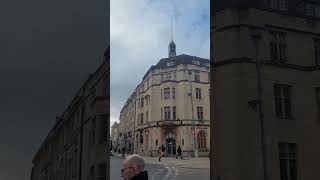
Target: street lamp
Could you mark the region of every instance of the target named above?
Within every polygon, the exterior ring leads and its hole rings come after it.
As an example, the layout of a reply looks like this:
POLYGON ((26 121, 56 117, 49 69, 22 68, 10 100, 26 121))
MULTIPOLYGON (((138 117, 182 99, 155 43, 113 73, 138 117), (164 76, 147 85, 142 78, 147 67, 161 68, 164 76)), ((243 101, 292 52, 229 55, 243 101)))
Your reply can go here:
POLYGON ((195 124, 194 116, 193 103, 192 91, 191 76, 192 72, 190 70, 189 72, 189 76, 190 74, 189 81, 190 89, 191 105, 192 121, 193 126, 194 144, 194 157, 198 157, 198 152, 196 139, 195 124))

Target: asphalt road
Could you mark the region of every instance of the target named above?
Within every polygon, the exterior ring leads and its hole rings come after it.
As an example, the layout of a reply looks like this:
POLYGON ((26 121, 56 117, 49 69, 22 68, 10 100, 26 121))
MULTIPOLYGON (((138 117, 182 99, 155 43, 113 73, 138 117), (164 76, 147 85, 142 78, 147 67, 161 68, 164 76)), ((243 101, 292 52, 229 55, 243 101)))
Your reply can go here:
MULTIPOLYGON (((209 169, 186 168, 182 166, 178 167, 170 166, 166 166, 158 164, 146 164, 146 168, 145 168, 148 172, 149 176, 149 180, 195 180, 193 179, 209 180, 210 176, 209 169)), ((111 159, 111 175, 110 179, 113 180, 123 180, 120 176, 121 162, 121 158, 112 156, 111 159)))

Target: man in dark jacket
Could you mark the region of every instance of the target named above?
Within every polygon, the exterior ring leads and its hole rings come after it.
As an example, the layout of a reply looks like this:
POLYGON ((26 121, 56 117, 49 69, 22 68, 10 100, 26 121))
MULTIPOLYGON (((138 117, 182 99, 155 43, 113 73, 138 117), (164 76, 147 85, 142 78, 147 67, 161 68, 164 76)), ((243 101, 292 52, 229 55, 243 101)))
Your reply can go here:
POLYGON ((181 148, 179 144, 177 151, 177 153, 176 160, 180 155, 181 159, 183 159, 182 156, 181 152, 181 148))
POLYGON ((120 176, 124 178, 124 180, 148 180, 148 175, 147 171, 144 170, 145 166, 145 162, 143 158, 139 155, 138 154, 134 154, 129 156, 122 162, 122 168, 121 170, 122 176, 120 176))

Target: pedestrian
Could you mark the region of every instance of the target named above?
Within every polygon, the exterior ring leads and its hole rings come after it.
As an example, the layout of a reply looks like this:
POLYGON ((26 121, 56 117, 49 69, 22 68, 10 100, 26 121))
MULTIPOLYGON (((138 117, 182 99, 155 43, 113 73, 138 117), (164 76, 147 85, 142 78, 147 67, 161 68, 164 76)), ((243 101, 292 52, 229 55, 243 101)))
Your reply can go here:
POLYGON ((181 148, 179 144, 177 151, 177 153, 176 160, 180 155, 181 159, 183 159, 181 151, 181 148))
POLYGON ((145 169, 144 171, 145 165, 145 163, 144 158, 137 154, 134 154, 129 156, 122 162, 121 177, 125 180, 148 180, 148 173, 145 169))
POLYGON ((158 150, 159 160, 160 162, 163 154, 162 151, 162 147, 160 146, 158 150))
POLYGON ((122 147, 122 159, 125 159, 125 149, 126 151, 125 147, 122 147))
POLYGON ((165 148, 163 144, 162 145, 162 153, 163 151, 162 157, 166 156, 165 155, 165 148))

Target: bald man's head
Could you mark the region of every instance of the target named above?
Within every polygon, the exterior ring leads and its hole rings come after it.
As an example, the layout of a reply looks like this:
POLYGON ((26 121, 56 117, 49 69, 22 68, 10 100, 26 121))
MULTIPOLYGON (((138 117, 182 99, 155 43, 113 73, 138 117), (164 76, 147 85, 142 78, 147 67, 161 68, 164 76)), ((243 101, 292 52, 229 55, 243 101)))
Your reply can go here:
POLYGON ((139 155, 138 154, 134 154, 129 156, 122 162, 122 173, 125 180, 129 180, 133 177, 144 171, 145 163, 144 159, 139 155))
POLYGON ((135 166, 139 172, 143 171, 145 167, 145 162, 143 158, 139 155, 138 154, 134 154, 129 156, 124 160, 126 161, 133 166, 135 166))

